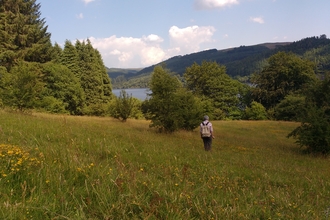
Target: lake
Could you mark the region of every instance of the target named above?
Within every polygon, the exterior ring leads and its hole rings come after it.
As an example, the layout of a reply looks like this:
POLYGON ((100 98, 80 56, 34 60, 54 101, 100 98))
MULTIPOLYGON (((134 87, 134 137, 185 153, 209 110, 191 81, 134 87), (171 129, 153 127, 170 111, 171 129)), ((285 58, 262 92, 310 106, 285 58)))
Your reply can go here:
MULTIPOLYGON (((147 98, 147 93, 149 89, 147 88, 138 88, 136 89, 123 89, 124 90, 125 90, 127 94, 132 95, 132 97, 134 97, 143 101, 147 98)), ((120 92, 122 89, 113 89, 112 91, 114 95, 115 94, 118 97, 120 94, 120 92)))

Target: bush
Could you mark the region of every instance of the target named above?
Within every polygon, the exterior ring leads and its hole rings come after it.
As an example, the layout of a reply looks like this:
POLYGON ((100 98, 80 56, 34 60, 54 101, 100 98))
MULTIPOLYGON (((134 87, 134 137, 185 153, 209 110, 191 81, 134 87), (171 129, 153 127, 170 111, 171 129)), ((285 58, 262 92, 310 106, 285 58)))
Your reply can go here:
POLYGON ((47 97, 43 97, 43 99, 40 103, 40 105, 39 107, 45 110, 50 113, 53 113, 66 114, 70 112, 66 111, 66 107, 64 103, 60 100, 57 99, 52 96, 45 96, 47 97))
POLYGON ((181 83, 176 76, 172 75, 166 70, 159 66, 156 66, 150 82, 150 89, 152 92, 149 99, 143 102, 142 109, 146 119, 151 121, 151 127, 157 127, 160 131, 173 132, 180 129, 191 130, 199 126, 200 120, 205 109, 209 108, 209 103, 205 101, 206 106, 203 105, 204 101, 194 96, 192 92, 182 87, 181 83))
POLYGON ((306 97, 305 101, 304 108, 302 108, 300 122, 301 120, 301 125, 289 134, 288 137, 293 137, 297 139, 296 143, 298 143, 301 147, 305 146, 309 152, 326 154, 330 154, 330 79, 328 75, 323 81, 319 81, 306 92, 306 97))
POLYGON ((143 115, 140 109, 141 107, 141 102, 139 99, 132 97, 132 95, 127 94, 125 90, 121 90, 120 93, 119 97, 114 97, 109 107, 109 112, 112 117, 122 120, 124 122, 129 118, 133 118, 137 119, 143 117, 143 115))
POLYGON ((244 119, 251 120, 266 120, 267 118, 267 113, 265 107, 261 104, 257 102, 253 101, 251 104, 251 107, 247 107, 245 110, 244 119))
POLYGON ((329 112, 324 111, 324 109, 314 106, 308 108, 306 116, 303 120, 302 124, 288 135, 288 137, 293 137, 297 139, 296 143, 302 147, 306 146, 309 153, 315 153, 330 154, 330 137, 329 112))
POLYGON ((300 95, 301 96, 293 95, 288 95, 275 107, 274 112, 274 116, 276 120, 293 121, 298 121, 299 115, 303 106, 305 99, 305 97, 300 95))

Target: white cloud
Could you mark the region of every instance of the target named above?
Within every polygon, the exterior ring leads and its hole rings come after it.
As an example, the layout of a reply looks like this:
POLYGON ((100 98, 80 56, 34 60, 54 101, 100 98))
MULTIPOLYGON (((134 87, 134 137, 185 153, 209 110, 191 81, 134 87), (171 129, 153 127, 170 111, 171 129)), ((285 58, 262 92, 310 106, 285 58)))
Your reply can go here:
POLYGON ((203 43, 210 42, 212 41, 212 37, 215 31, 215 28, 211 26, 206 26, 202 27, 196 26, 192 26, 184 28, 181 29, 176 26, 172 26, 169 31, 170 38, 171 42, 171 47, 174 48, 180 48, 180 50, 181 54, 188 53, 196 52, 200 50, 200 45, 203 43))
POLYGON ((161 62, 166 56, 165 52, 159 47, 147 47, 143 49, 142 48, 141 55, 141 62, 143 66, 148 66, 161 62))
POLYGON ((75 16, 79 19, 83 19, 84 15, 83 17, 83 13, 81 13, 75 16))
POLYGON ((239 4, 239 1, 237 0, 195 0, 194 4, 196 9, 202 10, 207 9, 214 9, 228 7, 234 5, 239 4))
POLYGON ((174 26, 169 29, 170 44, 170 48, 165 49, 161 46, 165 39, 157 35, 153 34, 139 38, 127 37, 118 37, 114 35, 107 38, 98 38, 90 37, 89 39, 94 47, 101 53, 105 65, 110 68, 113 67, 123 68, 134 67, 145 67, 156 64, 174 56, 187 54, 199 51, 202 43, 212 42, 212 37, 215 31, 213 27, 209 26, 203 27, 193 26, 180 29, 179 27, 174 26))
POLYGON ((119 37, 119 38, 114 35, 108 38, 95 38, 93 37, 89 38, 92 44, 101 54, 104 62, 107 67, 119 67, 123 68, 132 67, 142 67, 149 66, 162 61, 165 57, 165 51, 161 50, 160 43, 164 41, 161 37, 152 34, 148 36, 144 36, 140 38, 126 37, 119 37))
POLYGON ((87 4, 94 1, 96 0, 81 0, 86 4, 87 4))
POLYGON ((145 36, 144 35, 142 39, 146 42, 155 43, 159 43, 163 42, 163 39, 157 35, 151 34, 152 35, 145 36))
POLYGON ((250 17, 250 21, 261 24, 265 23, 262 17, 250 17))

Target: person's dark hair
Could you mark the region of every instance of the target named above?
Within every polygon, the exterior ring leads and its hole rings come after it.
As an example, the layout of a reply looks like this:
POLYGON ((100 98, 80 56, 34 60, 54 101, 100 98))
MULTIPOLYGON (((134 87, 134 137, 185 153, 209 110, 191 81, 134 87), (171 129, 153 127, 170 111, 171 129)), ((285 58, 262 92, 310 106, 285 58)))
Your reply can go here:
POLYGON ((204 117, 204 120, 209 120, 209 118, 206 114, 204 117))

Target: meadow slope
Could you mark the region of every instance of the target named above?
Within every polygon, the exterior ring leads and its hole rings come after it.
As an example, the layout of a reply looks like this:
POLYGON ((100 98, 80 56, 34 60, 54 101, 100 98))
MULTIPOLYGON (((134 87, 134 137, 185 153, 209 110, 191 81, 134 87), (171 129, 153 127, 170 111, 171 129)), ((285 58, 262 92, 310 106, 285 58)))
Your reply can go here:
POLYGON ((125 123, 111 118, 87 117, 77 117, 36 113, 29 115, 0 111, 0 219, 236 219, 330 219, 330 159, 303 154, 293 140, 286 137, 299 123, 271 121, 212 121, 215 129, 215 137, 212 152, 205 152, 197 128, 194 132, 181 131, 170 134, 158 133, 149 127, 149 122, 142 120, 129 120, 125 123))

